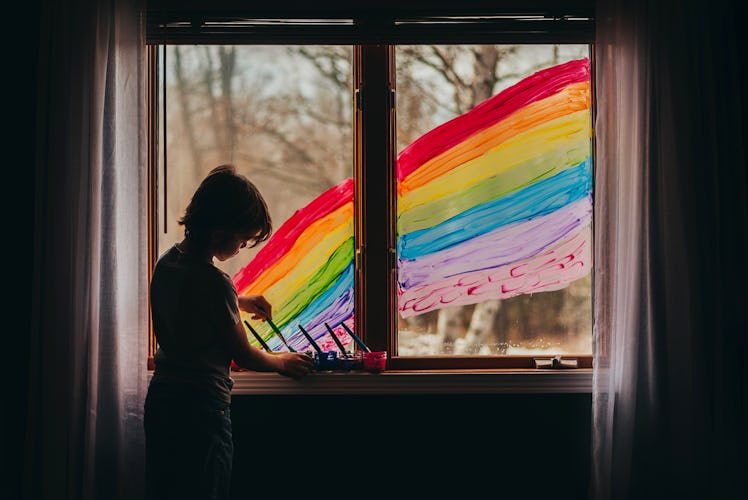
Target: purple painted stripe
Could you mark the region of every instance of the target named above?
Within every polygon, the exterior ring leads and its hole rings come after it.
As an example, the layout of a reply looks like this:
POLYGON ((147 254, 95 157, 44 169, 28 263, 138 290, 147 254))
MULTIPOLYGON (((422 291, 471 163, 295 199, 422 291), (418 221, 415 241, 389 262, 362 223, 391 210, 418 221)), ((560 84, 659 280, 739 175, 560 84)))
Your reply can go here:
POLYGON ((592 200, 588 196, 547 215, 502 227, 453 247, 412 260, 400 261, 398 279, 401 288, 406 289, 422 285, 460 274, 478 270, 497 267, 529 258, 554 245, 579 228, 589 224, 592 210, 592 200))

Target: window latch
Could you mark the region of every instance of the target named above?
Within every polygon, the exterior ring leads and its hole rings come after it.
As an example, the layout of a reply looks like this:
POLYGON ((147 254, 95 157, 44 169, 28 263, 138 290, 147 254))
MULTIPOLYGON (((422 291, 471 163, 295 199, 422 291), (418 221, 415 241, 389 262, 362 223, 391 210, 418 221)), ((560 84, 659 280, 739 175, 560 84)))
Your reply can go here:
POLYGON ((548 369, 559 369, 578 368, 578 359, 563 359, 561 355, 557 355, 552 358, 534 358, 535 368, 548 369))

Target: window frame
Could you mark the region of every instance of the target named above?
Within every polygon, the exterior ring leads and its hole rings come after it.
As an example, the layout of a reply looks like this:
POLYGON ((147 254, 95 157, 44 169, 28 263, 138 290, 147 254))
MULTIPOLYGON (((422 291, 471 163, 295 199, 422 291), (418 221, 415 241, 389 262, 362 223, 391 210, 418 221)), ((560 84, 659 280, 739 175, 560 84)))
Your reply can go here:
MULTIPOLYGON (((479 43, 583 43, 593 46, 594 24, 565 31, 558 27, 573 16, 592 18, 591 9, 569 9, 565 15, 551 14, 556 27, 543 32, 534 27, 516 26, 504 19, 484 18, 468 2, 463 10, 455 8, 445 12, 416 12, 401 18, 342 11, 337 17, 324 13, 330 22, 315 21, 317 13, 301 12, 295 17, 291 13, 251 12, 246 11, 223 13, 149 11, 147 15, 147 95, 148 171, 149 271, 153 269, 158 255, 158 218, 159 112, 159 46, 166 44, 353 44, 354 140, 355 215, 354 220, 355 260, 355 329, 372 349, 388 352, 388 371, 410 371, 414 372, 519 369, 535 369, 535 358, 546 358, 550 355, 502 356, 397 356, 396 230, 396 184, 395 173, 396 151, 396 82, 394 53, 396 44, 479 43), (308 23, 259 25, 260 29, 248 32, 236 19, 288 19, 306 19, 308 23), (227 29, 217 30, 216 25, 203 21, 211 19, 226 23, 227 29), (367 217, 367 214, 387 214, 386 217, 367 217), (451 19, 445 30, 442 20, 451 19)), ((149 312, 148 368, 152 370, 156 345, 149 312)), ((592 355, 564 355, 578 360, 578 369, 592 368, 592 355)), ((509 7, 495 7, 482 15, 517 14, 509 7)), ((595 113, 595 93, 593 83, 591 90, 593 124, 595 113)), ((550 15, 547 6, 529 13, 550 15)), ((594 73, 594 57, 591 49, 590 60, 594 73)), ((592 139, 594 159, 594 132, 592 139)))

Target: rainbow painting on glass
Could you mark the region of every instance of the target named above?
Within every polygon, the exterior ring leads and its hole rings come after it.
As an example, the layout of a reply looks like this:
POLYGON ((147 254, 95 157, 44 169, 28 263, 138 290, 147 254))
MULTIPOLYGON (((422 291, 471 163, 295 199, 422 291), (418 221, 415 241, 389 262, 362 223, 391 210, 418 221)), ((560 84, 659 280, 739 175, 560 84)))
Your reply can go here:
MULTIPOLYGON (((325 324, 336 325, 335 332, 346 345, 353 341, 340 324, 344 321, 353 329, 354 290, 353 269, 354 248, 353 235, 353 179, 349 178, 321 194, 307 205, 295 212, 272 236, 249 264, 234 274, 233 281, 239 294, 263 294, 273 306, 273 321, 291 346, 298 351, 311 350, 311 346, 297 326, 302 325, 323 351, 336 350, 336 344, 327 331, 325 324)), ((283 350, 283 344, 266 322, 258 322, 252 325, 272 350, 283 350)))
MULTIPOLYGON (((399 153, 397 163, 397 221, 398 311, 403 318, 449 306, 466 305, 523 294, 562 289, 591 271, 592 170, 589 60, 585 58, 568 62, 536 72, 471 109, 424 134, 399 153)), ((273 305, 275 322, 295 350, 307 350, 311 346, 298 329, 300 323, 325 351, 336 349, 324 324, 353 326, 353 179, 348 179, 325 192, 297 212, 279 228, 253 260, 232 278, 240 294, 264 294, 273 305)), ((256 328, 272 348, 282 348, 269 326, 261 323, 256 328)), ((347 345, 353 341, 341 326, 334 331, 347 345)))
POLYGON ((475 304, 490 299, 504 299, 520 294, 557 290, 591 272, 592 161, 591 157, 590 70, 588 58, 567 62, 535 73, 417 139, 399 154, 397 166, 398 190, 398 255, 399 311, 403 318, 448 306, 475 304))

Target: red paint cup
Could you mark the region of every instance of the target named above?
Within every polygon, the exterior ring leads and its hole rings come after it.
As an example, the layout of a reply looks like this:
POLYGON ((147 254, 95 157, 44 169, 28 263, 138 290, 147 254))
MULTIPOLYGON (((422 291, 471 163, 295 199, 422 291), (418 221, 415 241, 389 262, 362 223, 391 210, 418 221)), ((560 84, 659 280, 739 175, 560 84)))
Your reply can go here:
POLYGON ((364 370, 372 372, 379 372, 385 370, 386 366, 387 356, 387 351, 375 351, 371 352, 363 352, 363 366, 364 370))

